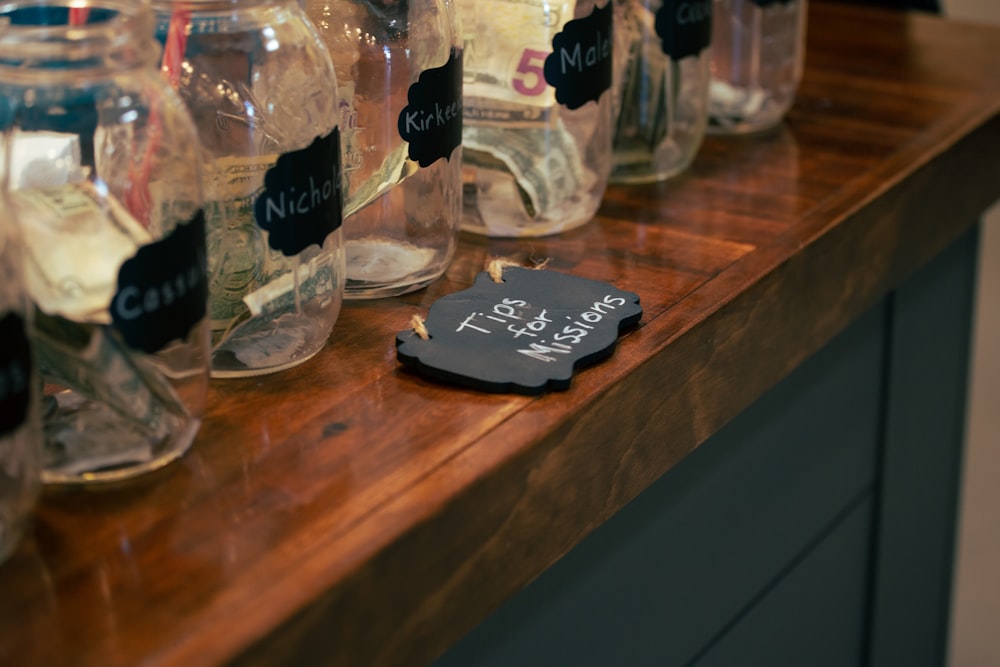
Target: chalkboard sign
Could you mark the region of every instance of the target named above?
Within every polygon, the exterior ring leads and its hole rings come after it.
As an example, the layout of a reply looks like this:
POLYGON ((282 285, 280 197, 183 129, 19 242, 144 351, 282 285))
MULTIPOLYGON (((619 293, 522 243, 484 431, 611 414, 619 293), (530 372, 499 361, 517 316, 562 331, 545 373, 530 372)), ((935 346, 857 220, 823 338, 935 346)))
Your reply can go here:
POLYGON ((608 284, 552 271, 508 267, 503 270, 501 282, 496 282, 486 273, 480 273, 469 289, 444 297, 433 304, 424 323, 427 339, 411 329, 397 334, 397 358, 406 366, 427 377, 491 392, 543 393, 547 390, 566 390, 575 370, 610 356, 621 330, 637 323, 643 314, 636 294, 619 290, 608 284))

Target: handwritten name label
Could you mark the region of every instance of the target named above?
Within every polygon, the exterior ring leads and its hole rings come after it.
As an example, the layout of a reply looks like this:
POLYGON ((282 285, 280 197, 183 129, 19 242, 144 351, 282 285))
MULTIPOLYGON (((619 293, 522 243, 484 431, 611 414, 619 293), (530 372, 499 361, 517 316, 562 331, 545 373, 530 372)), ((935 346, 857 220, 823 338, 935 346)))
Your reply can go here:
POLYGON ((655 16, 655 31, 660 38, 662 51, 672 59, 677 60, 700 54, 711 44, 713 0, 665 0, 655 16))
POLYGON ((397 335, 397 358, 404 364, 429 377, 493 392, 541 393, 550 389, 565 390, 575 370, 611 355, 621 329, 637 323, 642 313, 637 295, 619 290, 608 284, 555 272, 508 268, 503 271, 503 283, 496 283, 486 274, 480 274, 471 288, 440 299, 432 306, 425 324, 431 338, 423 340, 410 331, 397 335))
POLYGON ((554 88, 557 102, 572 110, 581 107, 589 101, 598 101, 603 92, 611 88, 612 64, 613 14, 610 0, 601 8, 595 8, 588 17, 572 20, 566 23, 562 31, 553 37, 553 50, 545 59, 543 70, 545 81, 554 88))
POLYGON ((297 255, 311 245, 322 246, 329 235, 342 225, 342 205, 341 162, 339 128, 335 128, 324 137, 317 137, 308 147, 281 155, 265 175, 264 188, 254 203, 255 218, 259 226, 267 231, 269 246, 289 257, 297 255))
POLYGON ((173 340, 183 340, 206 315, 208 286, 207 272, 206 225, 203 212, 199 211, 188 223, 180 224, 164 239, 140 248, 134 256, 123 263, 119 270, 117 290, 111 304, 112 321, 130 348, 152 354, 162 349, 173 340))
POLYGON ((418 162, 421 167, 428 167, 441 158, 449 160, 455 149, 461 144, 462 124, 462 80, 463 64, 462 51, 453 48, 446 64, 440 67, 427 69, 420 74, 418 81, 412 84, 408 91, 408 104, 401 112, 398 118, 398 130, 401 137, 409 143, 408 154, 410 159, 418 162))

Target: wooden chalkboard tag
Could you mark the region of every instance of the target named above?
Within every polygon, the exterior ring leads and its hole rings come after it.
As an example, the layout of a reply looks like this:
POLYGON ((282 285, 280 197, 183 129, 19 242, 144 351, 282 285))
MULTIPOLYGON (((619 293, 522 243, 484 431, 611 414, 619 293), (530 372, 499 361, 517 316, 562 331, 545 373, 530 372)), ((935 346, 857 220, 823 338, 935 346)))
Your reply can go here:
POLYGON ((397 334, 397 357, 400 362, 427 377, 491 392, 543 393, 547 390, 566 390, 569 386, 574 370, 608 357, 612 353, 620 331, 637 323, 642 315, 638 294, 618 290, 609 284, 551 271, 508 267, 503 269, 503 282, 496 282, 485 272, 478 275, 472 287, 442 298, 433 304, 424 323, 427 339, 423 338, 411 329, 397 334))

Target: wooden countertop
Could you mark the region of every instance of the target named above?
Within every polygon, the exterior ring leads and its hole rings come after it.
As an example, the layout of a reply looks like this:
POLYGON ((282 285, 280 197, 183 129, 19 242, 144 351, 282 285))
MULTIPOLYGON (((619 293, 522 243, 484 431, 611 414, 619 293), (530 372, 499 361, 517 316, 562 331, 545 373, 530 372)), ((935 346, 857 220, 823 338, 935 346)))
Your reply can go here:
POLYGON ((818 2, 811 7, 806 72, 796 105, 779 132, 743 139, 708 138, 691 171, 663 185, 610 188, 596 221, 563 236, 519 242, 466 238, 447 276, 426 290, 403 298, 345 305, 327 349, 303 367, 263 378, 212 383, 209 413, 192 450, 183 460, 139 484, 117 491, 48 494, 39 505, 33 534, 0 570, 0 663, 13 666, 262 664, 417 665, 436 656, 854 319, 974 223, 1000 191, 1000 30, 818 2), (395 334, 440 296, 465 288, 491 256, 550 261, 549 269, 606 281, 640 295, 645 315, 608 360, 575 376, 570 390, 538 397, 491 395, 432 384, 402 370, 395 359, 395 334))

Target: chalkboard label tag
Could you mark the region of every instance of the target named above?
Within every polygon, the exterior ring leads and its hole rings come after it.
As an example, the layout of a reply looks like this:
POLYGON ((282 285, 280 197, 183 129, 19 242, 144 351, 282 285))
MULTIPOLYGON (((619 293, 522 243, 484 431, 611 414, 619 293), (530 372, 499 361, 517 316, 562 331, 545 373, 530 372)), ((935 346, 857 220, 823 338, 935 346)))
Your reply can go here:
POLYGON ((603 8, 595 8, 588 17, 571 20, 566 23, 562 31, 553 37, 552 43, 553 51, 546 58, 543 65, 543 74, 547 83, 554 88, 557 102, 572 110, 578 109, 590 101, 598 101, 603 92, 611 87, 613 67, 612 61, 613 20, 612 1, 608 1, 603 8))
POLYGON ((31 399, 31 384, 32 360, 26 322, 20 315, 14 312, 7 312, 0 320, 0 438, 17 430, 26 420, 31 399))
POLYGON ((268 245, 288 257, 296 256, 312 244, 322 247, 327 237, 342 225, 342 187, 340 169, 341 161, 339 128, 335 127, 329 134, 315 139, 308 147, 281 155, 265 176, 264 189, 255 202, 255 217, 259 226, 269 232, 268 245))
POLYGON ((712 0, 666 0, 656 13, 654 27, 657 34, 661 39, 661 50, 673 60, 678 61, 686 57, 697 56, 710 45, 712 30, 712 16, 713 4, 712 0))
POLYGON ((151 354, 161 351, 171 341, 184 339, 205 316, 208 289, 206 239, 206 225, 203 211, 199 210, 188 223, 180 224, 166 237, 154 243, 141 247, 133 257, 123 263, 119 270, 118 288, 111 304, 111 314, 114 324, 130 347, 151 354))
POLYGON ((397 334, 397 357, 404 365, 429 378, 471 387, 483 391, 501 393, 541 394, 548 390, 566 390, 575 370, 609 357, 612 353, 620 331, 637 323, 643 314, 636 294, 619 290, 609 284, 551 271, 508 267, 503 270, 503 282, 495 282, 488 273, 479 273, 472 287, 440 299, 432 305, 424 324, 428 338, 424 339, 411 329, 397 334))
POLYGON ((462 131, 462 77, 463 73, 462 52, 453 48, 448 61, 444 66, 423 71, 416 82, 411 85, 408 91, 408 104, 400 113, 397 123, 400 136, 409 143, 408 154, 410 159, 419 163, 421 167, 428 167, 441 158, 448 159, 461 143, 462 131))

